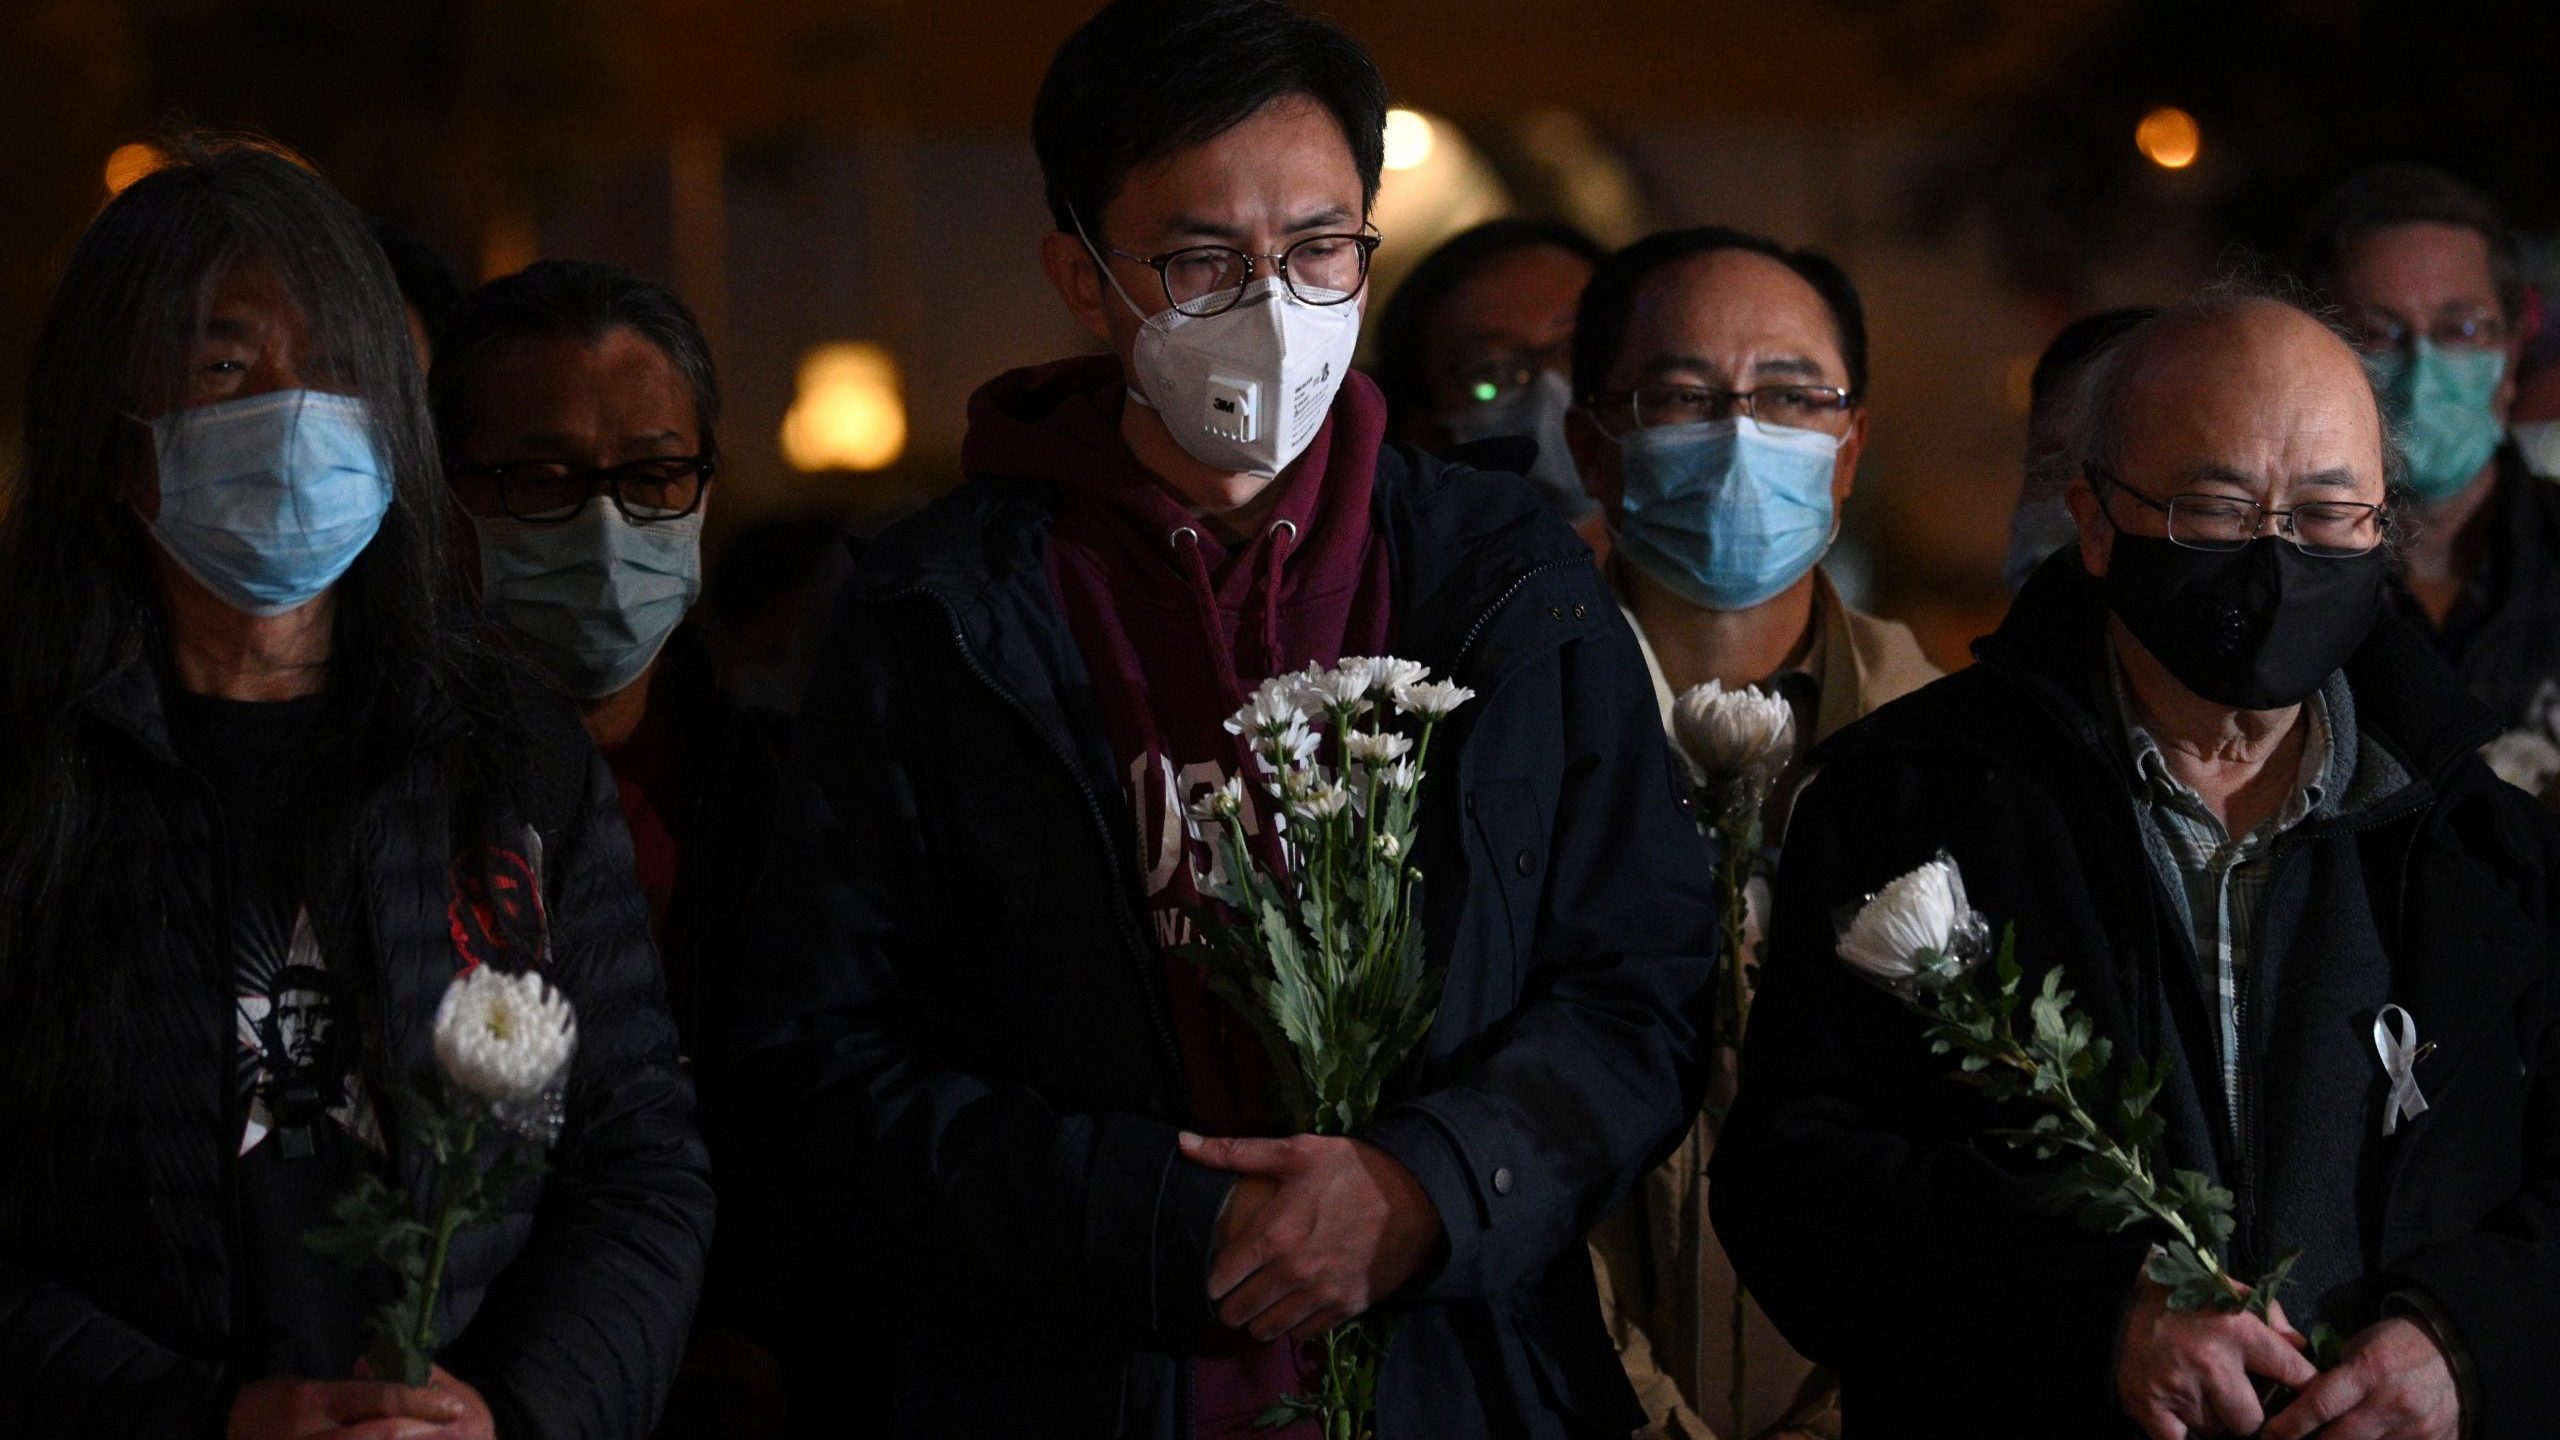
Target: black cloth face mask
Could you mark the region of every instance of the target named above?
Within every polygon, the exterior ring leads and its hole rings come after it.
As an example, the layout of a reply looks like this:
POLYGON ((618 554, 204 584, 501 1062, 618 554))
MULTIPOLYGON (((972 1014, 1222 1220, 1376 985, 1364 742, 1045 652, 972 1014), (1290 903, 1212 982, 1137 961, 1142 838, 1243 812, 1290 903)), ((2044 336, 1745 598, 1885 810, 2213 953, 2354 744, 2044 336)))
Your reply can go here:
POLYGON ((2348 557, 2308 556, 2287 539, 2262 536, 2233 551, 2204 551, 2178 545, 2165 537, 2129 534, 2118 528, 2102 589, 2109 607, 2172 675, 2195 694, 2213 703, 2245 710, 2275 710, 2299 704, 2320 689, 2366 639, 2376 621, 2387 575, 2383 548, 2348 557))

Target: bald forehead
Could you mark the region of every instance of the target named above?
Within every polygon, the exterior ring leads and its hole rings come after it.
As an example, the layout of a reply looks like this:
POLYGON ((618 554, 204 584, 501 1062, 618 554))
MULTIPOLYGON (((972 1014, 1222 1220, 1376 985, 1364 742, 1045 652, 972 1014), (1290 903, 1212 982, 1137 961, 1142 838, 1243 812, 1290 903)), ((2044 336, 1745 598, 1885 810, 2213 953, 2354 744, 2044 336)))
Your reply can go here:
POLYGON ((1610 373, 1611 388, 1625 388, 1664 378, 1700 379, 1737 388, 1763 383, 1849 384, 1836 326, 1823 295, 1789 266, 1769 256, 1742 249, 1719 249, 1665 263, 1644 278, 1636 291, 1624 345, 1610 373))
POLYGON ((2159 318, 2131 337, 2121 361, 2117 407, 2123 478, 2145 489, 2188 489, 2210 479, 2263 494, 2379 501, 2383 487, 2383 433, 2370 382, 2356 353, 2330 330, 2298 309, 2273 301, 2237 301, 2159 318))

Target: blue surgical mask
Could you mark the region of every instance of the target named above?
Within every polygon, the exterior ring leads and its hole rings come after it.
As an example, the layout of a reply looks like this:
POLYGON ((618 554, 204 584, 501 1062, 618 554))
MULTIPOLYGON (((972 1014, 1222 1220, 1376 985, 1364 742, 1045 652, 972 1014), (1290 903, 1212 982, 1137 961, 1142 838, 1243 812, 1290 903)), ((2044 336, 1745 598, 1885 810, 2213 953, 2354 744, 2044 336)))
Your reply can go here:
POLYGON ((624 688, 645 672, 700 593, 702 511, 645 525, 632 524, 608 497, 597 495, 567 521, 539 524, 506 517, 470 516, 478 537, 484 610, 574 696, 599 700, 624 688))
POLYGON ((1586 491, 1565 437, 1565 417, 1574 402, 1568 380, 1553 371, 1540 371, 1528 385, 1440 418, 1442 426, 1453 442, 1461 445, 1496 437, 1525 437, 1534 440, 1538 452, 1526 475, 1552 509, 1569 521, 1579 521, 1597 506, 1586 491))
POLYGON ((1744 610, 1774 598, 1807 573, 1827 550, 1835 531, 1831 486, 1841 438, 1815 431, 1762 425, 1747 415, 1727 419, 1631 431, 1620 438, 1624 517, 1616 548, 1649 577, 1695 605, 1716 610, 1744 610))
POLYGON ((2407 481, 2426 503, 2435 503, 2457 494, 2476 477, 2498 447, 2503 429, 2490 407, 2505 372, 2505 352, 2469 346, 2440 346, 2422 337, 2416 341, 2414 355, 2396 350, 2369 354, 2364 358, 2392 422, 2399 430, 2407 464, 2407 481))
POLYGON ((145 422, 154 434, 160 508, 148 528, 170 559, 231 608, 257 617, 279 614, 307 603, 334 585, 376 535, 393 499, 393 486, 373 438, 370 408, 359 398, 306 390, 283 390, 184 409, 145 422))

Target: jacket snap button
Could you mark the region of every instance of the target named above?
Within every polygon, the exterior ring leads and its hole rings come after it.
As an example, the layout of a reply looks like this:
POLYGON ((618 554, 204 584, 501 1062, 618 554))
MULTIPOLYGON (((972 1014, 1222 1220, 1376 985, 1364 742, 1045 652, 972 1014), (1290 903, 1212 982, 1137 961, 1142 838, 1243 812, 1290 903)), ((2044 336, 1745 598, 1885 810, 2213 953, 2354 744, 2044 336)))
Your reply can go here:
POLYGON ((1561 621, 1564 617, 1564 609, 1560 606, 1550 607, 1550 618, 1561 621))
POLYGON ((1511 1193, 1514 1186, 1513 1172, 1507 1167, 1498 1167, 1492 1172, 1491 1184, 1496 1196, 1506 1196, 1511 1193))
POLYGON ((1586 618, 1588 613, 1588 605, 1578 604, 1573 607, 1572 612, 1574 618, 1579 619, 1586 618))
POLYGON ((1463 809, 1471 819, 1477 815, 1477 796, 1471 791, 1465 794, 1463 801, 1463 809))
POLYGON ((1524 877, 1532 875, 1536 869, 1537 863, 1534 853, 1528 849, 1521 849, 1515 857, 1515 868, 1518 874, 1524 877))

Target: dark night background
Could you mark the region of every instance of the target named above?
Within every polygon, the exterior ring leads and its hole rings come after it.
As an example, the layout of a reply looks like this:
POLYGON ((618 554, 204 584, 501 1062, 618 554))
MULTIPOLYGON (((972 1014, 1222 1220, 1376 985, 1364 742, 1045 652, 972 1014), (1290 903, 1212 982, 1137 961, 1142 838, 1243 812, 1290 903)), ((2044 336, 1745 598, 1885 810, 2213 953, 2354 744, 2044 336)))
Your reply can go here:
MULTIPOLYGON (((1399 101, 1430 116, 1437 144, 1381 196, 1381 292, 1440 235, 1502 211, 1565 215, 1615 243, 1661 225, 1730 222, 1833 252, 1865 289, 1875 334, 1874 439, 1849 516, 1848 570, 1951 661, 2005 602, 1995 577, 2022 439, 2025 371, 2053 330, 2090 307, 2168 298, 2229 262, 2235 243, 2282 256, 2308 203, 2349 170, 2382 158, 2432 161, 2491 190, 2529 233, 2560 224, 2560 7, 2538 0, 2449 5, 2355 0, 1802 0, 1778 5, 1727 0, 1331 0, 1322 7, 1371 44, 1399 101), (2171 105, 2192 114, 2202 138, 2192 165, 2168 170, 2135 147, 2141 118, 2171 105)), ((0 359, 0 437, 13 453, 29 342, 61 255, 107 192, 107 157, 171 119, 267 132, 310 157, 363 207, 410 223, 479 276, 554 254, 608 259, 673 280, 705 316, 733 396, 720 527, 806 504, 876 521, 953 481, 967 393, 996 371, 1081 347, 1033 262, 1044 220, 1026 131, 1031 98, 1049 54, 1091 7, 1075 0, 8 0, 0 4, 0 359), (868 341, 892 358, 907 431, 895 459, 875 470, 795 469, 779 438, 813 346, 868 341)))

